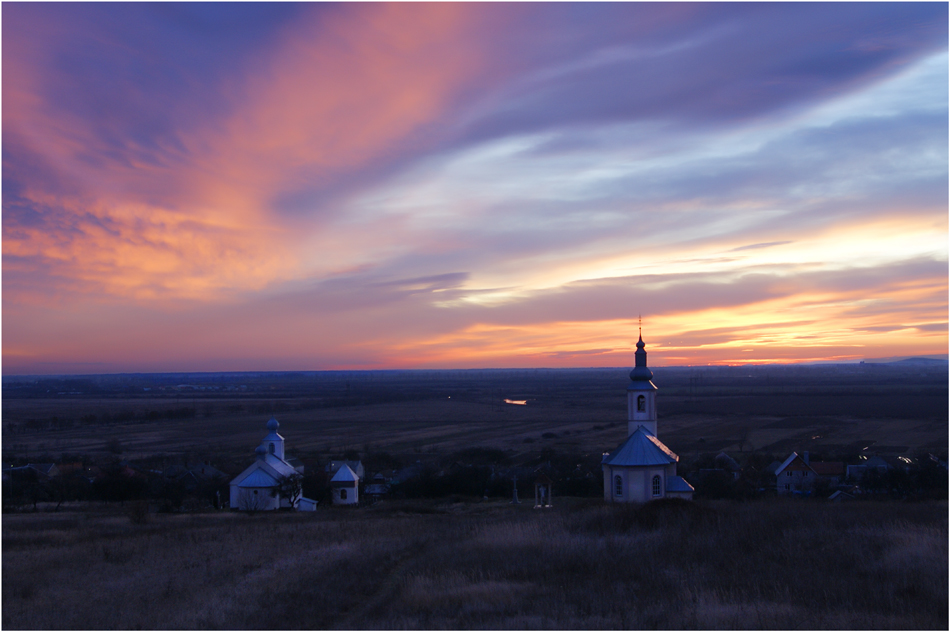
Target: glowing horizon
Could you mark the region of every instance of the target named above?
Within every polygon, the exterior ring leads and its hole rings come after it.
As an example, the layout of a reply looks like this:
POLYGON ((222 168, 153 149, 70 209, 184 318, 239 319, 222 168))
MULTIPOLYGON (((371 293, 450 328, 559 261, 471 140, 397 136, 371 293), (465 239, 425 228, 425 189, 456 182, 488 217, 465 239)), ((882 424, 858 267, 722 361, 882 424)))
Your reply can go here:
POLYGON ((7 3, 3 5, 3 372, 12 374, 631 365, 639 313, 652 366, 821 362, 948 354, 948 54, 946 5, 600 4, 205 4, 119 5, 7 3))

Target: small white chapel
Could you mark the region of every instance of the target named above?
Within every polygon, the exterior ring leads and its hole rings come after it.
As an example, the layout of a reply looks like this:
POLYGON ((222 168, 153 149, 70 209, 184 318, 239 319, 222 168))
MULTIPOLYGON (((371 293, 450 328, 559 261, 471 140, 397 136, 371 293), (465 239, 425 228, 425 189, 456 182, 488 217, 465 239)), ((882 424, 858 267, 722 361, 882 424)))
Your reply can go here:
POLYGON ((630 374, 631 384, 627 387, 628 419, 628 438, 611 452, 605 454, 602 460, 604 479, 604 499, 609 502, 633 502, 642 503, 662 498, 678 497, 691 500, 694 488, 675 472, 679 457, 657 438, 656 396, 657 388, 652 382, 653 373, 647 366, 647 355, 641 332, 635 355, 635 365, 630 374))
MULTIPOLYGON (((271 418, 266 425, 268 433, 255 451, 257 460, 230 482, 230 509, 249 511, 260 511, 291 507, 289 500, 280 494, 280 486, 286 478, 302 475, 303 465, 294 465, 288 462, 285 452, 285 440, 278 432, 279 423, 275 418, 271 418)), ((292 508, 300 510, 315 510, 316 500, 299 497, 292 508)))
POLYGON ((332 501, 334 505, 355 505, 359 503, 359 488, 360 476, 344 461, 330 480, 330 484, 332 495, 332 501))

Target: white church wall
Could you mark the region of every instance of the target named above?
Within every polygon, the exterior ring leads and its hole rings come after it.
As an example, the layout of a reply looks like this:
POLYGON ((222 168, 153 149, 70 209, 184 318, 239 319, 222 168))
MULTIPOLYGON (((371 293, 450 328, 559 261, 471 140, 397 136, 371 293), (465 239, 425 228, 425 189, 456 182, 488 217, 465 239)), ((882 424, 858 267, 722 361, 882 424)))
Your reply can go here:
POLYGON ((334 504, 349 505, 358 503, 358 487, 334 487, 332 490, 332 499, 334 504))
POLYGON ((630 469, 627 473, 628 482, 629 482, 626 498, 628 502, 645 502, 649 499, 644 495, 645 481, 645 472, 641 469, 630 469))
POLYGON ((628 502, 643 503, 667 496, 667 480, 671 477, 676 475, 674 463, 667 466, 639 467, 612 467, 608 466, 604 468, 604 500, 610 502, 628 502), (653 480, 655 476, 660 476, 660 493, 658 497, 653 494, 653 480), (616 480, 619 475, 622 485, 622 493, 618 495, 616 480))
POLYGON ((231 495, 230 493, 231 508, 246 511, 266 511, 278 509, 280 500, 273 489, 267 488, 243 488, 236 486, 231 486, 231 495))

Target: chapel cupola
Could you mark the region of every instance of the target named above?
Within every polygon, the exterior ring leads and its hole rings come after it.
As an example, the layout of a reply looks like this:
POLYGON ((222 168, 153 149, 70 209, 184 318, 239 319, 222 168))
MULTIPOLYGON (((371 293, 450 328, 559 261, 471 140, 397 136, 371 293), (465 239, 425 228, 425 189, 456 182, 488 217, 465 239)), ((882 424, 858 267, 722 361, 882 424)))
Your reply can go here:
POLYGON ((269 433, 265 437, 261 445, 267 453, 273 454, 281 459, 285 459, 284 450, 284 440, 282 436, 277 433, 279 426, 279 422, 273 417, 267 422, 266 426, 269 433))
POLYGON ((630 374, 631 381, 649 381, 653 378, 653 373, 647 366, 647 354, 645 350, 645 344, 642 339, 642 332, 636 345, 637 349, 635 353, 635 365, 630 374))
POLYGON ((655 399, 657 388, 652 382, 653 373, 647 366, 647 355, 641 332, 635 354, 635 365, 630 374, 631 382, 627 389, 628 395, 628 436, 633 434, 640 426, 656 437, 656 403, 655 399))

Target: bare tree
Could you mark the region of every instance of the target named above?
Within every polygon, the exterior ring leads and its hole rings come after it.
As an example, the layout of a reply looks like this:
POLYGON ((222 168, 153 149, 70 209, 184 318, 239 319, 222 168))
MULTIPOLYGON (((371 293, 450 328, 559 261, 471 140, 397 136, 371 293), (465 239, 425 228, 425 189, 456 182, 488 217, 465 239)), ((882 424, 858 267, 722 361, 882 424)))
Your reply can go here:
POLYGON ((296 508, 297 502, 302 494, 302 488, 303 476, 296 472, 282 479, 279 488, 280 497, 287 499, 291 508, 296 508))
POLYGON ((267 509, 267 496, 262 494, 256 493, 259 490, 249 490, 245 489, 240 491, 239 506, 241 510, 252 514, 267 509))

